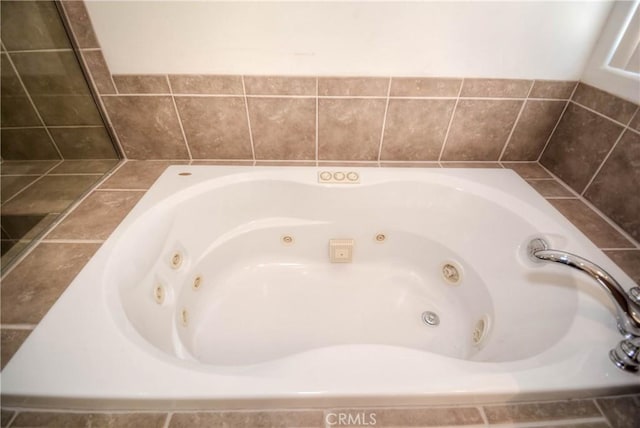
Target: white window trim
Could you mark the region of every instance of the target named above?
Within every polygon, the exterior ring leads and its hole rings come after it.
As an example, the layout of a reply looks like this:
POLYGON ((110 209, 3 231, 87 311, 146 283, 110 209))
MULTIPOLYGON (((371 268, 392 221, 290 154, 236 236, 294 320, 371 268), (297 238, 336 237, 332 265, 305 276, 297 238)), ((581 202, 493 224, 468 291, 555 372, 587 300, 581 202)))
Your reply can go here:
POLYGON ((640 5, 640 1, 620 1, 615 3, 599 39, 585 68, 581 81, 635 103, 640 103, 640 75, 635 73, 615 68, 609 65, 617 47, 635 11, 640 5))

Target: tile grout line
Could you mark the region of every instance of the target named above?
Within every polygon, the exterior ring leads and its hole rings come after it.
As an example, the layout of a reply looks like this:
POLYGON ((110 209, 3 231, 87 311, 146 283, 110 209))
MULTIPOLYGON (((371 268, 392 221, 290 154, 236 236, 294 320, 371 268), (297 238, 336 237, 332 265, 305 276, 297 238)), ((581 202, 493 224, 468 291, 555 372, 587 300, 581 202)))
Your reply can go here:
POLYGON ((36 114, 37 117, 48 136, 52 144, 61 160, 65 159, 64 158, 51 133, 43 119, 41 114, 35 103, 32 98, 17 69, 10 55, 6 50, 6 47, 3 42, 1 44, 3 49, 5 49, 5 54, 8 62, 14 72, 19 83, 36 114))
POLYGON ((190 163, 193 160, 192 155, 184 129, 181 117, 177 107, 177 102, 176 104, 175 98, 173 94, 173 90, 170 82, 168 76, 165 75, 166 82, 168 86, 172 101, 179 125, 184 141, 190 163))
POLYGON ((248 101, 246 92, 246 88, 244 76, 242 74, 241 78, 245 108, 247 119, 248 128, 250 140, 252 156, 252 159, 255 165, 256 160, 254 143, 251 126, 251 123, 249 115, 248 101))
POLYGON ((634 115, 632 114, 627 124, 624 123, 610 117, 602 113, 601 113, 594 109, 578 102, 573 100, 569 100, 571 102, 577 106, 584 108, 584 109, 601 117, 607 119, 615 124, 624 127, 625 129, 633 118, 634 115))
POLYGON ((8 428, 12 427, 14 422, 18 416, 21 412, 18 410, 16 410, 15 413, 9 421, 7 425, 7 428, 8 428))
POLYGON ((174 413, 175 412, 168 412, 163 425, 163 428, 169 428, 172 417, 174 413))
POLYGON ((510 132, 506 140, 497 161, 502 161, 507 148, 511 140, 517 126, 521 118, 523 112, 527 104, 530 95, 533 89, 535 82, 533 79, 531 85, 524 100, 523 101, 510 132))
POLYGON ((315 161, 317 167, 319 164, 319 95, 319 80, 316 76, 316 86, 315 109, 315 161))
POLYGON ((0 324, 0 329, 23 330, 33 330, 39 324, 0 324))
MULTIPOLYGON (((593 211, 601 218, 626 239, 627 241, 638 249, 640 249, 640 243, 633 238, 624 230, 607 216, 605 215, 585 198, 583 197, 570 187, 561 179, 543 165, 544 164, 539 163, 540 166, 546 171, 555 179, 560 183, 576 197, 574 198, 567 197, 566 199, 578 199, 593 211)), ((634 247, 630 247, 629 249, 634 249, 634 247)), ((572 224, 574 223, 570 221, 572 224)))
POLYGON ((460 87, 456 99, 449 121, 447 128, 441 148, 437 162, 441 162, 450 133, 459 101, 460 101, 460 97, 464 85, 465 79, 463 78, 460 83, 460 87))
POLYGON ((50 224, 46 233, 42 235, 38 238, 33 240, 33 244, 25 251, 21 255, 17 257, 8 269, 4 269, 0 275, 0 279, 6 278, 26 257, 30 255, 39 244, 44 240, 47 235, 61 223, 86 199, 100 186, 117 172, 120 168, 128 162, 124 160, 114 167, 110 172, 105 174, 103 178, 97 181, 88 192, 78 199, 50 224))
POLYGON ((7 50, 5 46, 5 50, 1 53, 16 53, 20 54, 27 53, 47 53, 52 52, 50 53, 57 52, 73 52, 73 48, 60 48, 44 49, 22 50, 7 50))
POLYGON ((626 132, 626 129, 623 128, 612 146, 604 157, 584 188, 580 194, 583 198, 585 194, 594 181, 609 158, 622 139, 626 132))
POLYGON ((44 178, 50 172, 64 162, 62 159, 57 161, 57 163, 50 168, 44 171, 46 172, 43 173, 38 175, 40 176, 34 180, 34 181, 27 185, 15 194, 1 204, 4 206, 26 190, 27 189, 32 186, 36 183, 44 178))
POLYGON ((612 426, 611 422, 609 420, 605 414, 595 398, 592 398, 591 400, 600 413, 607 424, 607 425, 612 426))
POLYGON ((387 94, 384 113, 383 118, 381 133, 379 143, 379 148, 377 158, 378 165, 381 160, 381 155, 383 146, 384 136, 385 131, 389 105, 390 101, 390 94, 392 82, 392 77, 389 77, 388 83, 387 94))
POLYGON ((484 407, 482 406, 477 406, 478 411, 482 419, 485 426, 489 426, 488 418, 487 417, 484 411, 484 407))
POLYGON ((605 251, 640 251, 640 248, 600 248, 600 250, 605 251))
POLYGON ((569 97, 566 101, 566 103, 562 111, 557 120, 555 125, 549 135, 546 142, 541 150, 539 155, 536 160, 536 162, 540 163, 540 161, 551 140, 563 118, 568 107, 576 91, 579 84, 579 80, 575 85, 569 97))

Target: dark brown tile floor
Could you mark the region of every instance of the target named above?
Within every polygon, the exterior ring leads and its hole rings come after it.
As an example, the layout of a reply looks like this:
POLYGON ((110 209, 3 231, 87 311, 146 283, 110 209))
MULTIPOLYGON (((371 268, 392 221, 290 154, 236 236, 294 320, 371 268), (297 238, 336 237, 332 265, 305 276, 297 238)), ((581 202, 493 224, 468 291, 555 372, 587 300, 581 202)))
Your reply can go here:
MULTIPOLYGON (((616 397, 598 397, 594 399, 528 403, 507 402, 484 406, 469 405, 450 408, 439 407, 287 410, 260 411, 256 410, 159 413, 147 412, 89 412, 39 411, 35 409, 2 409, 2 426, 20 427, 27 426, 184 427, 215 426, 224 427, 335 426, 340 417, 356 422, 339 426, 363 426, 374 415, 376 426, 508 426, 545 427, 556 426, 588 428, 638 428, 640 419, 640 395, 616 397)), ((75 275, 168 165, 186 163, 166 161, 130 161, 123 165, 100 185, 39 243, 26 258, 2 279, 2 367, 7 362, 75 275)), ((384 162, 384 166, 407 167, 473 167, 512 168, 581 229, 635 280, 640 281, 640 249, 537 163, 430 163, 384 162)), ((68 164, 57 166, 56 170, 65 173, 85 174, 83 167, 68 164)), ((8 171, 28 172, 39 171, 35 166, 14 165, 8 171)), ((363 166, 358 163, 347 163, 339 166, 363 166)), ((378 163, 372 162, 365 165, 376 167, 378 163)), ((204 161, 192 164, 208 164, 204 161)))

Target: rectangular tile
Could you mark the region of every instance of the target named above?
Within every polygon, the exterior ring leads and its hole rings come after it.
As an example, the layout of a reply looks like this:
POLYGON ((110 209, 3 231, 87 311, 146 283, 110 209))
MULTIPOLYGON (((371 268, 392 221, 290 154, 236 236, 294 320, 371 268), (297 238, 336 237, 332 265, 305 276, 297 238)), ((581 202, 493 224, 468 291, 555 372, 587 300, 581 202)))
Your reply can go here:
POLYGON ((499 162, 448 162, 444 161, 440 163, 443 168, 503 168, 499 162))
POLYGON ((278 167, 282 166, 287 167, 298 167, 302 166, 311 167, 316 166, 316 161, 289 161, 267 160, 258 160, 255 162, 255 166, 271 166, 278 167))
POLYGON ((241 166, 252 166, 255 162, 252 160, 202 160, 194 159, 191 163, 191 165, 227 165, 232 166, 230 165, 241 166))
POLYGON ((53 1, 2 1, 1 27, 1 40, 8 50, 65 49, 70 49, 71 46, 53 1))
POLYGON ((24 52, 10 54, 17 71, 20 75, 25 86, 31 95, 89 95, 89 91, 75 54, 71 51, 50 51, 46 52, 24 52))
POLYGON ((573 81, 564 81, 542 80, 536 80, 530 93, 528 98, 538 98, 561 99, 569 99, 573 91, 576 86, 577 82, 573 81))
POLYGON ((248 107, 256 159, 293 160, 315 160, 316 154, 316 99, 268 98, 249 98, 248 107))
POLYGON ((57 226, 44 238, 47 239, 90 240, 106 240, 112 232, 141 198, 145 192, 135 191, 124 192, 120 191, 101 191, 92 193, 79 205, 57 226))
POLYGON ((589 111, 575 104, 570 103, 540 160, 543 165, 573 188, 578 194, 582 192, 623 130, 622 127, 607 119, 589 111))
POLYGON ((39 176, 3 176, 0 180, 0 199, 2 203, 14 196, 17 193, 22 190, 27 186, 34 182, 39 176))
POLYGON ((36 411, 27 411, 19 413, 11 427, 61 427, 70 428, 103 427, 136 428, 140 427, 149 428, 162 428, 168 415, 161 413, 71 413, 36 411))
POLYGON ((0 62, 1 67, 0 74, 0 93, 1 97, 0 110, 1 108, 0 122, 3 127, 16 126, 35 126, 42 125, 18 77, 10 63, 6 54, 2 54, 0 62))
POLYGON ((183 164, 187 166, 188 162, 154 161, 128 161, 122 166, 101 185, 99 189, 148 189, 155 181, 166 169, 169 165, 178 165, 183 164))
POLYGON ((573 400, 567 401, 532 403, 512 404, 492 406, 484 406, 484 411, 488 421, 491 424, 514 423, 539 422, 544 421, 558 421, 570 419, 597 417, 601 417, 600 413, 592 400, 573 400))
POLYGON ((550 199, 549 202, 574 224, 580 230, 599 248, 634 248, 633 244, 631 243, 619 233, 595 212, 578 199, 550 199))
POLYGON ((43 174, 60 162, 51 160, 45 161, 29 160, 31 161, 4 161, 0 169, 0 173, 3 175, 39 175, 43 174))
POLYGON ((330 409, 325 412, 325 419, 330 426, 352 426, 401 427, 419 427, 483 425, 483 420, 478 409, 473 407, 431 408, 381 408, 359 409, 330 409))
POLYGON ((400 78, 392 78, 390 97, 457 97, 462 83, 462 79, 448 78, 400 78))
POLYGON ((527 183, 530 185, 539 193, 544 197, 570 197, 575 196, 567 188, 560 183, 553 179, 536 179, 534 180, 527 180, 527 183))
POLYGON ((605 214, 620 226, 636 240, 640 242, 640 194, 632 189, 640 189, 640 135, 626 130, 622 137, 585 193, 584 196, 605 214))
POLYGON ((247 95, 299 95, 316 96, 316 77, 300 77, 278 76, 244 76, 245 87, 247 95))
POLYGON ((629 125, 630 128, 635 129, 635 130, 640 132, 640 107, 636 112, 629 125))
POLYGON ((421 100, 391 99, 389 102, 380 159, 383 160, 424 161, 437 161, 439 157, 456 100, 421 100))
POLYGON ((98 48, 100 47, 97 39, 88 13, 84 1, 70 0, 63 0, 62 3, 64 10, 71 26, 77 42, 80 48, 98 48))
POLYGON ((502 160, 528 160, 533 161, 539 158, 566 105, 566 101, 549 101, 527 100, 515 127, 502 158, 502 160))
POLYGON ((385 99, 319 99, 318 143, 319 159, 326 160, 377 160, 386 103, 385 99))
POLYGON ((324 416, 322 411, 318 410, 314 410, 300 411, 292 410, 290 411, 254 411, 234 412, 230 411, 224 412, 174 413, 171 418, 169 428, 189 428, 201 426, 213 426, 241 428, 254 428, 269 427, 273 428, 282 427, 320 427, 324 428, 324 416))
POLYGON ((440 163, 436 162, 380 162, 380 167, 399 168, 440 168, 440 163))
POLYGON ((578 103, 594 110, 624 124, 627 124, 638 107, 637 105, 601 90, 580 82, 573 96, 573 100, 578 103))
POLYGON ((510 98, 525 98, 527 95, 532 84, 532 81, 528 80, 500 79, 471 79, 465 78, 463 83, 462 90, 460 94, 461 97, 467 97, 510 98))
POLYGON ((389 83, 389 78, 367 77, 320 77, 318 80, 318 96, 387 96, 389 83))
POLYGON ((46 125, 51 126, 103 126, 104 124, 96 106, 94 99, 89 95, 33 95, 32 98, 46 125))
POLYGON ((94 82, 96 90, 101 94, 112 94, 116 93, 115 87, 111 78, 111 75, 101 50, 94 50, 90 51, 82 50, 81 54, 94 82))
POLYGON ((498 160, 521 107, 523 101, 507 100, 459 100, 442 156, 442 160, 453 161, 494 161, 498 160))
POLYGON ((128 159, 185 159, 189 157, 173 102, 171 96, 111 96, 102 98, 112 123, 128 159))
POLYGON ((113 75, 112 77, 119 94, 166 94, 170 93, 169 86, 166 75, 113 75))
POLYGON ((233 75, 190 75, 169 75, 172 90, 174 94, 205 94, 228 95, 243 95, 242 80, 241 76, 233 75))
POLYGON ((49 130, 54 140, 64 159, 117 159, 117 154, 109 135, 104 127, 70 127, 68 128, 50 128, 49 130))
POLYGON ((175 99, 184 130, 193 158, 208 159, 252 159, 251 144, 244 98, 239 97, 179 97, 175 99))
POLYGON ((2 140, 1 151, 2 158, 6 160, 38 160, 61 159, 51 139, 47 133, 44 127, 41 128, 11 129, 2 129, 0 132, 0 139, 2 140))
POLYGON ((98 249, 99 244, 61 244, 41 243, 3 279, 2 290, 2 310, 0 315, 2 324, 37 324, 69 284, 98 249))
POLYGON ((637 428, 640 420, 640 394, 634 394, 634 395, 618 397, 604 398, 597 399, 598 404, 613 427, 618 428, 637 428))
POLYGON ((536 162, 512 163, 506 162, 502 162, 504 168, 511 169, 517 173, 523 178, 551 178, 550 174, 536 162))

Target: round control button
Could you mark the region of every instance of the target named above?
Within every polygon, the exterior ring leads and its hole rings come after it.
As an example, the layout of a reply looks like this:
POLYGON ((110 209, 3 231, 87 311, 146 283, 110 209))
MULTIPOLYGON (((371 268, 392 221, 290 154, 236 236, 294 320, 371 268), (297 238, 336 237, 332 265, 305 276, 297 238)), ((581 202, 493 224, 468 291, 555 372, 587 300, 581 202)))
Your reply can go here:
POLYGON ((331 179, 332 176, 330 172, 326 171, 320 173, 320 179, 323 180, 327 181, 331 179))
POLYGON ((347 179, 350 181, 356 181, 359 179, 359 175, 355 172, 351 172, 347 173, 347 179))
POLYGON ((333 174, 333 178, 337 181, 343 181, 345 178, 345 174, 342 172, 336 172, 333 174))

